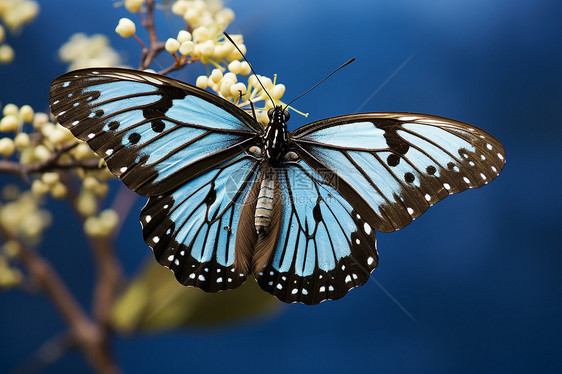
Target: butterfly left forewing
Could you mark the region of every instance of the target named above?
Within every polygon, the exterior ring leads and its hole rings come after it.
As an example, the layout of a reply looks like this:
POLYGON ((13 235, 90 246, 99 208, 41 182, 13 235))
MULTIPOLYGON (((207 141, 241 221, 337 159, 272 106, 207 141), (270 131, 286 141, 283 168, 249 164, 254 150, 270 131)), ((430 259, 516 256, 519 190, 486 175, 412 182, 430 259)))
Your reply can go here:
POLYGON ((164 76, 129 69, 109 68, 93 68, 69 72, 55 79, 51 87, 50 101, 51 109, 61 124, 67 128, 78 138, 87 142, 93 150, 106 160, 109 169, 123 180, 128 187, 145 196, 154 196, 171 190, 199 174, 234 157, 258 142, 260 128, 253 118, 234 105, 208 92, 164 76))
POLYGON ((331 183, 364 217, 378 231, 394 231, 407 225, 431 206, 449 195, 470 188, 476 188, 488 183, 499 174, 505 163, 505 152, 501 143, 487 132, 462 122, 429 115, 402 113, 366 113, 329 118, 305 126, 295 131, 292 138, 294 149, 304 160, 315 168, 327 170, 334 175, 331 183))
POLYGON ((365 283, 378 262, 375 233, 371 227, 335 189, 326 182, 325 177, 304 162, 291 162, 276 170, 283 205, 280 234, 272 255, 266 265, 256 276, 259 284, 266 291, 271 293, 284 302, 300 302, 308 304, 316 304, 327 299, 338 299, 344 296, 350 289, 365 283))

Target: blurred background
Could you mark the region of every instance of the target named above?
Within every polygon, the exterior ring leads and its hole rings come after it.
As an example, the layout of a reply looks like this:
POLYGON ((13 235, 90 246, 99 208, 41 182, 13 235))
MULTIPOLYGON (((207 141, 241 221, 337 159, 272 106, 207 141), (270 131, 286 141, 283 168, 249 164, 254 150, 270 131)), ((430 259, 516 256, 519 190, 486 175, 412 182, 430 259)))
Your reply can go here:
MULTIPOLYGON (((244 35, 248 58, 260 74, 277 77, 287 87, 285 100, 300 94, 352 56, 358 60, 296 103, 294 107, 311 114, 308 118, 292 114, 292 129, 321 118, 360 111, 398 111, 428 113, 468 122, 488 131, 504 143, 508 162, 502 174, 491 184, 444 200, 406 228, 391 234, 378 233, 379 265, 366 285, 351 291, 343 299, 314 306, 273 304, 266 312, 229 322, 205 324, 192 323, 170 331, 114 336, 112 344, 117 360, 125 373, 180 371, 193 373, 254 372, 282 373, 291 372, 513 373, 562 372, 562 255, 560 241, 562 201, 560 192, 562 152, 560 110, 562 102, 562 2, 549 0, 468 0, 389 1, 249 0, 225 2, 237 15, 228 31, 244 35)), ((134 40, 121 38, 113 31, 120 17, 135 17, 110 1, 40 1, 40 14, 18 37, 8 37, 17 57, 11 65, 0 66, 0 102, 32 105, 37 111, 48 111, 49 81, 66 70, 56 51, 75 32, 106 34, 127 65, 137 66, 141 50, 134 40)), ((13 290, 0 293, 0 373, 16 369, 42 345, 66 327, 48 299, 13 290)), ((39 251, 51 261, 86 309, 91 303, 93 268, 91 253, 76 244, 84 242, 80 228, 65 206, 50 201, 55 223, 46 233, 39 251)), ((118 239, 118 253, 128 276, 133 276, 152 253, 143 241, 137 217, 146 199, 139 197, 118 239)), ((75 350, 48 366, 45 373, 90 372, 90 368, 75 350)), ((157 12, 157 33, 162 40, 175 36, 183 24, 180 18, 157 12)), ((190 83, 205 70, 200 67, 177 72, 170 75, 190 83)), ((169 54, 158 58, 162 68, 172 63, 169 54)), ((2 184, 14 181, 2 175, 2 184)))

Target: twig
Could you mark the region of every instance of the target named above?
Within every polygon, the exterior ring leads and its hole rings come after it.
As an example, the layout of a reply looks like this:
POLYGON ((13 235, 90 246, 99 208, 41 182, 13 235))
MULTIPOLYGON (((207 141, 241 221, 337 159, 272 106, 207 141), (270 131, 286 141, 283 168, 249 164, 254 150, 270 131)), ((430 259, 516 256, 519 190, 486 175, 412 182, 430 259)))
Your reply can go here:
POLYGON ((88 316, 73 296, 62 279, 48 261, 16 237, 11 236, 0 227, 0 235, 6 239, 19 241, 20 247, 19 257, 35 283, 46 293, 68 325, 71 336, 92 367, 99 373, 118 373, 119 369, 115 364, 108 348, 107 337, 100 329, 88 316))
POLYGON ((50 365, 62 358, 74 344, 72 337, 66 331, 55 336, 40 346, 32 355, 28 357, 17 367, 10 372, 10 374, 29 374, 40 373, 50 365))
POLYGON ((48 159, 30 164, 24 165, 14 161, 4 160, 0 160, 0 173, 8 174, 18 176, 27 179, 30 174, 62 169, 82 168, 89 169, 94 169, 99 168, 99 159, 94 159, 82 161, 74 161, 60 162, 60 157, 65 153, 69 151, 79 144, 77 143, 73 143, 71 144, 65 145, 53 152, 48 159))
POLYGON ((139 66, 139 70, 143 70, 148 68, 159 53, 164 50, 164 43, 158 41, 158 38, 156 34, 154 22, 154 6, 155 0, 148 0, 146 3, 147 10, 146 17, 142 20, 142 24, 144 28, 148 31, 149 43, 148 49, 145 47, 142 49, 141 62, 139 66))

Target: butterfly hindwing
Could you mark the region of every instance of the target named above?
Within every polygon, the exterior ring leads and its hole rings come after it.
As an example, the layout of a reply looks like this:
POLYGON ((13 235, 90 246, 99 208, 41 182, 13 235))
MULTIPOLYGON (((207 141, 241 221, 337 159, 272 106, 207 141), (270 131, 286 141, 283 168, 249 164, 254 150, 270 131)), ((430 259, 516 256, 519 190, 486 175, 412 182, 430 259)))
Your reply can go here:
POLYGON ((172 190, 197 175, 234 157, 258 142, 260 127, 253 118, 234 105, 208 92, 164 76, 134 70, 114 68, 94 68, 69 72, 55 79, 52 83, 50 101, 51 109, 61 124, 70 130, 78 138, 87 142, 93 150, 105 159, 111 171, 122 179, 128 187, 145 196, 153 196, 172 190))
POLYGON ((294 149, 301 157, 316 168, 323 168, 333 174, 332 184, 373 227, 380 231, 393 231, 402 228, 421 215, 429 207, 451 194, 460 192, 468 188, 477 188, 493 180, 501 171, 505 163, 505 152, 501 143, 487 132, 465 123, 440 117, 419 114, 401 113, 366 113, 329 118, 312 123, 292 132, 294 149))
POLYGON ((163 265, 171 269, 180 283, 201 288, 206 291, 213 292, 237 287, 245 281, 247 275, 234 269, 236 235, 242 206, 258 177, 258 162, 249 155, 244 154, 210 170, 171 192, 149 199, 141 214, 141 221, 145 241, 153 249, 156 259, 163 265))
POLYGON ((277 169, 283 209, 281 233, 269 262, 257 276, 258 282, 263 289, 285 302, 300 302, 308 304, 316 304, 327 299, 340 299, 352 288, 364 284, 372 271, 377 265, 378 257, 374 230, 333 187, 326 182, 326 176, 320 171, 315 170, 303 161, 288 163, 282 168, 277 169))

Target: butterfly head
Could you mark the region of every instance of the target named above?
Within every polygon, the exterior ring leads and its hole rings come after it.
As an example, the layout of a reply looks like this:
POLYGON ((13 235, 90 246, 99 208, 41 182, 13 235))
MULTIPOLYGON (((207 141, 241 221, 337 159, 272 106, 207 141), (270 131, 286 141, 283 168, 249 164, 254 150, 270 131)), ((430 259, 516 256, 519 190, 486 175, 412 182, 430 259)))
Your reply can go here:
POLYGON ((268 117, 270 122, 270 126, 273 122, 279 122, 286 123, 290 118, 290 113, 286 110, 284 109, 280 106, 275 106, 275 107, 268 110, 268 117))

